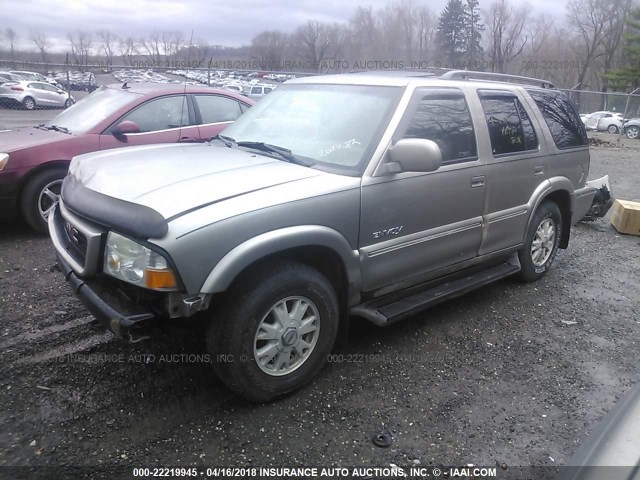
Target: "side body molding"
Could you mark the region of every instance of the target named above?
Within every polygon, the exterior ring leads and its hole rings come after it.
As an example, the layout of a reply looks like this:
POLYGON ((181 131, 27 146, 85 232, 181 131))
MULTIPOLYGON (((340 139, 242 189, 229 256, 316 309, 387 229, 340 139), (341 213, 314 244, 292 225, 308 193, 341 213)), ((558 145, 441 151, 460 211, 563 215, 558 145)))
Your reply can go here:
POLYGON ((317 225, 304 225, 284 228, 268 232, 252 238, 237 246, 225 255, 218 263, 207 277, 201 289, 201 293, 208 294, 225 291, 240 272, 253 263, 265 257, 291 248, 317 246, 329 248, 337 254, 342 261, 349 285, 349 304, 353 305, 359 302, 361 283, 361 278, 359 254, 357 250, 353 250, 346 238, 335 230, 325 226, 317 225))

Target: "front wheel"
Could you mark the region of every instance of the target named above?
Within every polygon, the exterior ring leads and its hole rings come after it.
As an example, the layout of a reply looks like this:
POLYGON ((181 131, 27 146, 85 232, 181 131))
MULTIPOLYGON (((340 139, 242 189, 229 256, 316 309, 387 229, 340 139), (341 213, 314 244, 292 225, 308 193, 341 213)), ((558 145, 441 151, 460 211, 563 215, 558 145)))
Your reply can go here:
POLYGON ((251 401, 264 402, 300 388, 310 381, 321 369, 334 345, 338 329, 338 303, 335 291, 330 283, 321 273, 305 265, 291 262, 272 263, 266 267, 249 273, 231 292, 225 306, 215 313, 208 330, 207 343, 216 374, 233 392, 251 401))
POLYGON ((535 213, 528 229, 523 247, 518 253, 521 266, 520 276, 521 280, 529 282, 537 280, 546 274, 552 263, 557 253, 562 229, 562 217, 557 204, 551 201, 546 201, 539 206, 535 213))
POLYGON ((27 223, 35 230, 41 233, 46 233, 48 230, 47 222, 48 216, 58 199, 60 194, 63 179, 67 171, 67 167, 55 167, 40 172, 33 176, 24 187, 21 197, 21 208, 23 216, 27 223))
POLYGON ((65 109, 71 107, 74 103, 74 101, 70 98, 65 101, 64 106, 65 109))
POLYGON ((631 126, 626 129, 626 134, 629 139, 638 139, 640 136, 640 128, 635 126, 631 126))

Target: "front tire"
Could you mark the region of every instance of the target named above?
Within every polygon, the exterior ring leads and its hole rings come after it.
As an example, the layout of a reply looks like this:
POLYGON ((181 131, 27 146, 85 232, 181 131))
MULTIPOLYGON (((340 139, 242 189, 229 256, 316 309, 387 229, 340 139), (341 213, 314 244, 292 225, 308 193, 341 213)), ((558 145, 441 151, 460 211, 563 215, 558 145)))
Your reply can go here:
POLYGON ((72 101, 74 100, 68 99, 65 101, 64 108, 66 109, 72 106, 73 106, 74 102, 72 101))
POLYGON ((207 345, 212 358, 215 373, 234 393, 251 401, 265 402, 300 388, 309 382, 322 368, 334 345, 338 330, 339 312, 337 296, 331 284, 321 273, 306 265, 290 262, 280 262, 267 265, 246 275, 231 292, 226 304, 217 311, 211 321, 207 335, 207 345))
POLYGON ((638 139, 640 136, 640 128, 635 126, 631 126, 626 129, 626 134, 629 139, 638 139))
POLYGON ((54 167, 40 172, 30 179, 23 189, 21 197, 21 208, 23 216, 26 221, 32 228, 40 233, 46 234, 48 230, 47 219, 49 214, 58 198, 62 184, 62 181, 67 171, 67 167, 54 167))
POLYGON ((521 269, 519 276, 521 280, 528 282, 536 281, 547 273, 558 251, 562 227, 562 217, 556 202, 546 201, 539 206, 535 213, 528 229, 523 247, 518 253, 521 269))

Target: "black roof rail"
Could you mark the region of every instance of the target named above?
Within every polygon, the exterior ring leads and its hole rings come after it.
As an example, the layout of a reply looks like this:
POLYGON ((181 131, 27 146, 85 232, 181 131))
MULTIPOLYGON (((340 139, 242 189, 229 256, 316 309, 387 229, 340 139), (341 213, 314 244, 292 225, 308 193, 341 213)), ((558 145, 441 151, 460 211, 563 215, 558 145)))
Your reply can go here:
POLYGON ((540 86, 544 88, 556 89, 555 85, 549 81, 545 80, 522 76, 507 74, 488 72, 482 72, 462 70, 452 70, 441 75, 440 79, 459 80, 482 80, 502 82, 521 84, 535 86, 540 86))

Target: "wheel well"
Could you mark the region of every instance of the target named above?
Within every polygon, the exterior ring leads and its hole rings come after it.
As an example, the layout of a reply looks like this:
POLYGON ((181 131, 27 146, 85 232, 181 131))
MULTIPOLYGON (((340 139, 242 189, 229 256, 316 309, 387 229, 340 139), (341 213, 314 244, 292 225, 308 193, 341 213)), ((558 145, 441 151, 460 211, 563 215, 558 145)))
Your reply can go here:
POLYGON ((345 266, 339 254, 330 248, 322 246, 304 246, 284 250, 266 256, 244 268, 236 277, 231 284, 228 290, 234 289, 248 275, 256 269, 261 268, 270 263, 280 261, 293 261, 307 265, 323 274, 334 287, 338 299, 340 311, 339 319, 338 344, 347 340, 348 334, 348 328, 349 308, 348 304, 349 284, 345 266))
POLYGON ((543 201, 549 200, 554 202, 560 210, 562 218, 562 229, 559 248, 565 249, 568 247, 571 225, 571 200, 568 192, 564 190, 560 190, 553 192, 543 199, 543 201))
POLYGON ((25 186, 37 175, 44 171, 54 168, 64 167, 68 169, 71 160, 57 160, 55 161, 50 161, 40 165, 32 169, 22 180, 19 188, 18 195, 18 208, 22 208, 22 197, 25 186))

